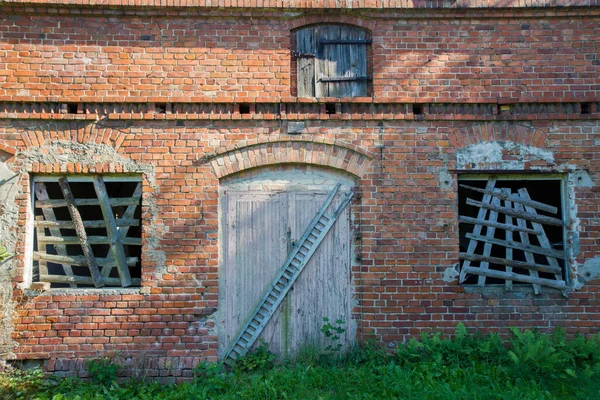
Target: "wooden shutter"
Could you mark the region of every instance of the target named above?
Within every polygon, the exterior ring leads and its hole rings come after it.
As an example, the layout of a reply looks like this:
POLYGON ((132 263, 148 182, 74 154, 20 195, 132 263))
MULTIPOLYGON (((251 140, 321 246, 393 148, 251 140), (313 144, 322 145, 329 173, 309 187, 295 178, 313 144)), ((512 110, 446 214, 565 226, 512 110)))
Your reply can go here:
POLYGON ((367 75, 367 46, 370 42, 365 31, 349 26, 332 25, 307 28, 297 32, 297 55, 298 95, 302 97, 355 97, 367 95, 367 82, 371 79, 367 75))

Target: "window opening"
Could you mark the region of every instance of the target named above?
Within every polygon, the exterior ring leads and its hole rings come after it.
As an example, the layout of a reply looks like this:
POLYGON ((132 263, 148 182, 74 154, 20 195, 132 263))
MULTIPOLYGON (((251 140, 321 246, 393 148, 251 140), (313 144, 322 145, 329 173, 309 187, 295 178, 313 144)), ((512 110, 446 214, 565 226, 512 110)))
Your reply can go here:
POLYGON ((512 289, 513 282, 531 284, 536 294, 541 293, 543 286, 566 290, 565 270, 566 262, 564 231, 565 226, 562 208, 562 179, 504 179, 492 177, 485 181, 466 178, 460 178, 459 191, 459 220, 461 268, 460 283, 484 286, 488 284, 504 284, 507 290, 512 289))
POLYGON ((315 26, 302 29, 296 32, 296 51, 292 53, 297 61, 297 91, 299 97, 359 97, 368 95, 368 87, 372 79, 368 74, 369 55, 368 47, 372 43, 366 32, 356 27, 340 25, 327 25, 325 26, 315 26))
POLYGON ((83 177, 34 177, 34 221, 35 235, 33 259, 34 263, 34 278, 39 281, 51 283, 51 287, 68 287, 139 286, 141 274, 141 205, 142 183, 139 178, 95 175, 83 177))

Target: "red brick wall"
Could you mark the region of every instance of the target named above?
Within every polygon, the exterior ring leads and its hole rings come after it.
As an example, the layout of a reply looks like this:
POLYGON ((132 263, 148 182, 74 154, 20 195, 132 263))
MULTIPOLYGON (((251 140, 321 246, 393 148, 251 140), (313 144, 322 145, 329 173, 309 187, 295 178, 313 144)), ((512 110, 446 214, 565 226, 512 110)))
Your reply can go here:
POLYGON ((572 18, 568 11, 556 11, 547 16, 535 13, 503 18, 501 13, 485 12, 413 14, 388 12, 384 14, 373 13, 374 20, 349 15, 317 14, 295 19, 283 19, 276 13, 254 12, 232 12, 215 19, 199 11, 188 16, 158 17, 83 15, 48 16, 11 14, 0 27, 0 101, 27 101, 142 102, 279 101, 290 98, 290 30, 301 25, 320 22, 342 22, 358 24, 373 31, 373 98, 378 101, 495 102, 499 100, 538 101, 600 98, 597 78, 600 73, 597 44, 600 39, 600 26, 597 10, 592 9, 572 18))
MULTIPOLYGON (((250 145, 282 149, 292 140, 313 151, 334 147, 324 165, 338 165, 331 158, 360 154, 370 164, 359 181, 361 196, 351 207, 362 237, 357 244, 358 264, 352 269, 356 291, 359 338, 374 337, 393 344, 430 330, 451 332, 459 320, 474 330, 507 333, 508 326, 531 327, 547 330, 560 326, 571 332, 596 333, 600 325, 598 280, 590 280, 566 299, 551 289, 536 297, 528 290, 479 292, 442 279, 445 270, 459 262, 455 154, 462 146, 482 141, 509 140, 554 153, 553 162, 532 159, 523 170, 562 172, 585 170, 597 186, 600 167, 596 138, 600 131, 598 116, 600 19, 595 8, 582 10, 484 14, 478 11, 447 14, 441 12, 375 13, 327 17, 338 22, 351 21, 373 30, 374 99, 357 99, 358 104, 337 103, 340 113, 327 115, 324 104, 303 106, 290 97, 290 30, 323 17, 291 19, 276 13, 224 12, 204 15, 196 9, 184 16, 47 16, 36 13, 11 14, 0 21, 0 101, 7 102, 0 111, 0 155, 13 170, 31 173, 134 172, 144 174, 144 244, 141 289, 117 289, 90 291, 52 290, 40 294, 27 291, 26 221, 30 184, 28 173, 20 176, 19 218, 14 230, 18 238, 14 298, 18 303, 13 336, 17 343, 16 357, 45 359, 47 370, 68 375, 85 369, 84 359, 120 352, 123 363, 153 376, 176 378, 190 376, 192 367, 203 359, 216 360, 217 344, 212 315, 218 307, 218 176, 210 161, 250 145), (82 162, 67 155, 50 163, 35 152, 63 142, 91 144, 114 149, 114 159, 82 162), (158 113, 119 102, 204 103, 191 111, 158 113), (88 113, 62 114, 51 106, 36 106, 33 102, 94 102, 88 113), (266 113, 253 103, 251 114, 239 114, 238 102, 271 102, 266 113), (287 135, 289 122, 304 121, 302 136, 287 135), (424 101, 423 114, 413 113, 412 101, 424 101), (440 184, 440 170, 450 172, 450 185, 440 184), (478 103, 464 108, 439 104, 455 102, 478 103), (483 111, 476 107, 485 102, 493 103, 483 111), (154 35, 154 40, 142 41, 141 35, 154 35)), ((597 187, 576 187, 571 202, 578 208, 580 253, 576 257, 578 266, 597 255, 599 198, 597 187)), ((274 159, 273 163, 286 163, 292 159, 274 159)), ((244 157, 235 168, 244 169, 244 157)))

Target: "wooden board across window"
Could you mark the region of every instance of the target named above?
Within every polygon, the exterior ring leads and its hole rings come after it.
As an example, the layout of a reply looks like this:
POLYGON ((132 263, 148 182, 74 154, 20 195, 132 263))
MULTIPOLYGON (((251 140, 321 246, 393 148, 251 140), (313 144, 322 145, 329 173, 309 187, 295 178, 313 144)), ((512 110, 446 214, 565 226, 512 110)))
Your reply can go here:
POLYGON ((511 188, 496 188, 496 179, 490 179, 484 189, 463 185, 459 185, 464 189, 483 194, 480 202, 467 197, 466 204, 480 208, 476 218, 460 215, 459 222, 473 224, 473 231, 465 235, 469 242, 466 252, 460 253, 461 263, 460 283, 464 282, 468 275, 476 275, 478 286, 485 286, 487 277, 504 280, 506 288, 511 290, 513 282, 529 283, 533 285, 535 294, 541 293, 543 286, 551 287, 565 292, 567 285, 562 273, 567 261, 564 249, 557 249, 553 247, 545 232, 544 225, 563 226, 564 222, 561 219, 539 214, 538 209, 555 215, 559 211, 554 207, 531 199, 526 188, 521 188, 515 193, 511 193, 511 188), (496 254, 502 254, 504 257, 492 256, 491 252, 493 245, 497 250, 496 254), (504 230, 500 237, 496 234, 496 230, 504 230), (516 251, 520 256, 521 260, 515 259, 516 251), (535 242, 530 242, 530 235, 535 238, 535 242), (540 277, 539 273, 545 273, 544 277, 540 277), (474 267, 472 263, 480 263, 474 267), (521 271, 516 273, 514 269, 521 271))
POLYGON ((80 285, 100 287, 107 286, 117 286, 126 287, 140 284, 140 279, 131 279, 130 268, 139 262, 138 257, 127 257, 126 246, 142 246, 141 237, 126 237, 131 226, 139 226, 139 219, 134 219, 136 209, 141 206, 142 182, 137 182, 132 196, 123 198, 110 197, 102 176, 96 175, 90 177, 95 193, 95 198, 76 198, 73 193, 72 186, 81 180, 76 179, 70 185, 68 177, 58 177, 53 181, 58 183, 63 199, 50 198, 47 187, 49 180, 34 182, 35 199, 34 206, 38 214, 35 219, 34 225, 38 250, 34 252, 33 259, 38 262, 40 281, 65 284, 73 288, 80 285), (86 218, 82 217, 81 208, 94 206, 99 209, 90 220, 88 211, 86 218), (66 219, 58 220, 55 209, 68 208, 70 219, 66 219), (97 245, 108 246, 108 254, 95 255, 92 246, 97 245), (63 267, 61 273, 51 273, 48 269, 49 262, 63 267), (84 266, 89 270, 89 275, 74 274, 74 268, 84 266), (104 229, 105 235, 89 235, 85 229, 104 229), (124 207, 124 211, 119 218, 112 207, 124 207), (111 272, 115 267, 118 272, 118 278, 111 277, 111 272))

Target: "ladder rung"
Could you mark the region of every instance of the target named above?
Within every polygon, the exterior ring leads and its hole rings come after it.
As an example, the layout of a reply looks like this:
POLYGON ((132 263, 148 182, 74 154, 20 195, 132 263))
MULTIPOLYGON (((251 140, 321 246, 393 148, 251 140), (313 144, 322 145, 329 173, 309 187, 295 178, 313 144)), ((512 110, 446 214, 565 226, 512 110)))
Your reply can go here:
POLYGON ((249 339, 248 339, 243 336, 239 338, 240 345, 243 344, 247 345, 249 343, 249 339))
POLYGON ((271 310, 265 306, 262 306, 257 312, 261 314, 262 316, 266 318, 270 316, 271 310))
POLYGON ((267 299, 268 300, 270 305, 274 306, 276 303, 278 299, 277 297, 272 294, 271 293, 267 299))
POLYGON ((311 248, 312 247, 306 244, 303 244, 301 248, 302 249, 306 249, 310 251, 311 248))
POLYGON ((233 351, 237 352, 238 354, 242 355, 244 350, 245 350, 245 346, 242 346, 238 341, 234 347, 233 351), (238 349, 239 347, 239 351, 238 349))

